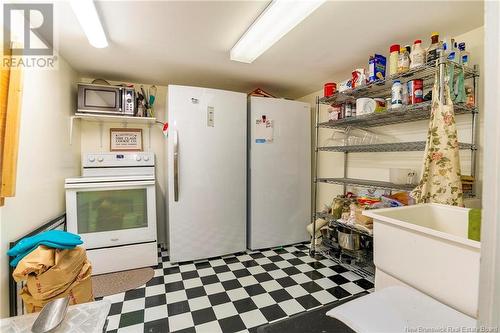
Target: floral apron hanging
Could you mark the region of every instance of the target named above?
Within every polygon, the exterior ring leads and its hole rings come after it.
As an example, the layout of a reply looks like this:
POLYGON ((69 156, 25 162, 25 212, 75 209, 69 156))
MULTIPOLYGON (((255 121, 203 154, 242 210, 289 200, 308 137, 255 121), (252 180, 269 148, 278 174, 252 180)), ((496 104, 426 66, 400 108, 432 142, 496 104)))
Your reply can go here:
POLYGON ((459 152, 459 147, 453 105, 448 84, 444 84, 446 104, 443 104, 439 99, 439 85, 436 73, 432 96, 431 113, 424 158, 424 162, 421 179, 417 187, 412 191, 411 196, 415 199, 417 203, 438 203, 459 206, 463 206, 463 198, 459 152))

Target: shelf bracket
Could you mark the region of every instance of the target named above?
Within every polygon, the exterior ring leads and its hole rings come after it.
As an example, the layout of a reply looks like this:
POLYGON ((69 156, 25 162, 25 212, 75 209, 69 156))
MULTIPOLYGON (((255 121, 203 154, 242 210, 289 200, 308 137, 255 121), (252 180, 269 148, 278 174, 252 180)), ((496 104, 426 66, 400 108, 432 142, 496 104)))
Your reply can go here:
POLYGON ((70 119, 69 137, 69 144, 72 145, 73 132, 74 128, 74 120, 79 118, 76 116, 71 116, 70 119))

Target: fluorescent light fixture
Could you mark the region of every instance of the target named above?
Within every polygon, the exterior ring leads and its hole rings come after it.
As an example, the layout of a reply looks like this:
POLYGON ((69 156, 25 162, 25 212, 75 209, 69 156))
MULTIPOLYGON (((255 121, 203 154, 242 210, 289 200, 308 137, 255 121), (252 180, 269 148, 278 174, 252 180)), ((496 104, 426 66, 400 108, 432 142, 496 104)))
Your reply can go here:
POLYGON ((86 35, 88 40, 91 45, 97 48, 104 48, 108 46, 107 38, 105 34, 94 3, 93 0, 70 0, 71 6, 82 28, 86 35))
POLYGON ((269 6, 264 11, 250 27, 231 50, 230 55, 230 59, 236 61, 251 63, 286 34, 324 3, 327 0, 273 0, 269 6))

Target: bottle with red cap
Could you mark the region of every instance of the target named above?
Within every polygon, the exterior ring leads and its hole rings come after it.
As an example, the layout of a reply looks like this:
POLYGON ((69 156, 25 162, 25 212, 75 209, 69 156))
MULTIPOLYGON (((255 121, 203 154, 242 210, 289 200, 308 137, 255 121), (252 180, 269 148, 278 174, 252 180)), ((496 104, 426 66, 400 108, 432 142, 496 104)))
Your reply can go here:
POLYGON ((426 53, 425 49, 421 46, 422 41, 420 40, 415 40, 413 46, 412 50, 410 54, 410 69, 418 67, 424 65, 426 60, 426 53))
POLYGON ((395 44, 390 46, 389 66, 389 75, 391 76, 397 74, 398 70, 398 60, 399 56, 400 46, 399 44, 395 44))

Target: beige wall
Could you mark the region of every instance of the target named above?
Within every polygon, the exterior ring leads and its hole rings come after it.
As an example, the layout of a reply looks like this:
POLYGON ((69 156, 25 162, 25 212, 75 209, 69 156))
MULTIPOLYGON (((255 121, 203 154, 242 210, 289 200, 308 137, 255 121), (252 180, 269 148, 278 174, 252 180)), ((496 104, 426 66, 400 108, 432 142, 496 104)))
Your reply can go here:
MULTIPOLYGON (((421 171, 423 152, 399 152, 397 153, 355 153, 349 154, 348 163, 348 177, 389 181, 389 168, 408 168, 415 169, 420 175, 421 171)), ((427 125, 427 121, 418 121, 416 122, 379 127, 371 129, 375 132, 393 137, 397 141, 425 141, 427 125)), ((320 152, 318 162, 318 177, 343 177, 344 153, 320 152)), ((472 64, 477 64, 483 69, 484 28, 481 27, 455 37, 459 41, 464 41, 471 54, 472 64)), ((330 203, 333 197, 342 193, 342 187, 337 185, 321 184, 318 187, 317 206, 320 210, 324 204, 330 203)), ((458 116, 457 125, 459 132, 459 141, 470 142, 471 123, 470 116, 458 116)), ((482 117, 480 114, 479 133, 479 153, 477 158, 478 182, 478 189, 477 193, 481 193, 482 175, 482 168, 481 164, 482 158, 483 137, 482 133, 483 125, 482 117)), ((463 151, 461 153, 462 173, 470 173, 470 151, 463 151)), ((314 114, 316 111, 315 100, 317 96, 322 96, 324 91, 320 90, 298 99, 312 104, 314 114)), ((318 142, 320 146, 328 144, 328 138, 332 135, 332 130, 326 129, 320 129, 320 134, 318 142)), ((327 106, 320 106, 320 121, 327 121, 327 106)), ((344 77, 332 77, 330 81, 337 82, 345 80, 348 76, 350 69, 346 69, 344 77)), ((483 99, 482 78, 480 80, 479 99, 480 113, 483 99)), ((353 64, 351 68, 367 67, 367 64, 353 64)))
POLYGON ((59 57, 59 70, 25 70, 21 121, 17 178, 16 197, 6 198, 5 205, 0 211, 0 227, 1 233, 0 254, 0 276, 1 302, 0 317, 8 316, 8 259, 6 255, 9 241, 16 239, 33 230, 53 218, 65 212, 64 185, 64 179, 78 175, 80 162, 80 146, 78 138, 72 146, 69 145, 69 118, 74 111, 76 100, 76 85, 77 75, 73 70, 63 59, 59 57))
MULTIPOLYGON (((166 200, 165 193, 169 193, 166 189, 166 139, 163 134, 161 124, 155 124, 149 129, 147 125, 141 126, 134 124, 129 124, 128 128, 141 128, 143 131, 143 143, 144 151, 149 151, 154 153, 156 158, 156 166, 157 188, 156 194, 157 216, 157 223, 158 241, 161 243, 167 243, 166 230, 166 200)), ((93 122, 82 121, 81 126, 81 149, 82 153, 100 152, 106 152, 110 150, 110 128, 124 127, 123 123, 103 123, 102 130, 102 143, 101 140, 101 129, 99 123, 93 122)), ((154 106, 155 116, 159 122, 165 122, 167 118, 166 109, 166 104, 167 86, 157 86, 157 93, 154 106)), ((93 79, 81 78, 80 82, 91 82, 93 79)), ((133 83, 137 91, 142 83, 133 83)), ((145 89, 151 86, 147 84, 143 84, 145 89)), ((113 84, 118 84, 123 82, 111 82, 113 84)))

